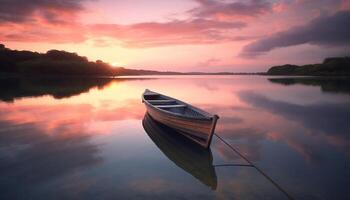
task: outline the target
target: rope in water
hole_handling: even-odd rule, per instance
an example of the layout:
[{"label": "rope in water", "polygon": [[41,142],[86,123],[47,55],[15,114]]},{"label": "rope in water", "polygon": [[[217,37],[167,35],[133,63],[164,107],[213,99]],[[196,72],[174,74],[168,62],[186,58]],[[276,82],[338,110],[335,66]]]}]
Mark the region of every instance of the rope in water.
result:
[{"label": "rope in water", "polygon": [[212,165],[215,167],[221,167],[234,166],[238,166],[241,167],[239,166],[248,167],[254,167],[252,165],[248,164],[220,164],[216,165]]},{"label": "rope in water", "polygon": [[284,194],[285,194],[288,199],[290,200],[294,200],[294,198],[286,191],[271,178],[259,168],[248,159],[242,154],[231,145],[228,143],[222,138],[219,135],[215,134],[219,139],[227,145],[236,153],[250,165],[246,165],[249,166],[253,167],[260,173],[268,180],[279,190]]}]

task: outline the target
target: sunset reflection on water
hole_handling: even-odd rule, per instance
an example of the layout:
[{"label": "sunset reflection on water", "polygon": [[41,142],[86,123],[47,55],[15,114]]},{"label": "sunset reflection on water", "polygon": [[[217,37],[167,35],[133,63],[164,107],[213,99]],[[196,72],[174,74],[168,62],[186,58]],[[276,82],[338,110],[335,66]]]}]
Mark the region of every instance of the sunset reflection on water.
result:
[{"label": "sunset reflection on water", "polygon": [[[71,82],[75,89],[54,84],[38,89],[38,82],[20,80],[18,86],[0,93],[0,198],[5,199],[20,199],[28,196],[35,199],[52,198],[90,198],[94,195],[104,199],[121,198],[152,198],[168,196],[169,198],[238,199],[246,198],[253,199],[269,198],[274,199],[282,199],[286,197],[253,168],[232,166],[222,167],[215,167],[217,178],[217,186],[214,190],[197,180],[192,173],[183,169],[166,156],[162,152],[146,133],[142,126],[142,120],[145,115],[145,109],[141,101],[141,93],[147,88],[177,98],[220,116],[216,133],[264,171],[296,199],[310,198],[317,199],[348,199],[350,195],[345,186],[349,185],[350,149],[350,126],[347,122],[350,117],[350,94],[345,90],[333,92],[321,90],[321,85],[309,84],[299,80],[294,84],[283,84],[261,76],[172,76],[168,77],[145,77],[113,79],[89,85]],[[213,166],[227,164],[244,164],[246,163],[218,138],[214,138],[212,146]],[[328,80],[327,84],[336,84],[338,80]]]}]

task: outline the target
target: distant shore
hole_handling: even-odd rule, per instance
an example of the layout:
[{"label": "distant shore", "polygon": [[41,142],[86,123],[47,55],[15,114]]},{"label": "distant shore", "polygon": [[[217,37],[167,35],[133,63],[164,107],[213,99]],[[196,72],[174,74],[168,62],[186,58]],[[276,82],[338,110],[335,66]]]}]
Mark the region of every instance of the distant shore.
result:
[{"label": "distant shore", "polygon": [[327,58],[322,62],[324,63],[316,64],[310,64],[301,66],[288,64],[284,65],[271,67],[267,72],[266,75],[274,75],[297,76],[350,76],[350,57],[336,57],[332,58]]}]

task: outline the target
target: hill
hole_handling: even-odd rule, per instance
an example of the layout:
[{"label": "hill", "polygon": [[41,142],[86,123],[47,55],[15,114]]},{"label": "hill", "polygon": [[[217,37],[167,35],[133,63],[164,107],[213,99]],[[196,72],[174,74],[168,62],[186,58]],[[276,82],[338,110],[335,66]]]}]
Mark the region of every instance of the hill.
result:
[{"label": "hill", "polygon": [[267,71],[267,75],[296,75],[319,76],[349,76],[350,74],[350,57],[335,57],[331,58],[327,58],[320,64],[310,64],[301,66],[288,64],[280,66],[276,66],[272,67]]}]

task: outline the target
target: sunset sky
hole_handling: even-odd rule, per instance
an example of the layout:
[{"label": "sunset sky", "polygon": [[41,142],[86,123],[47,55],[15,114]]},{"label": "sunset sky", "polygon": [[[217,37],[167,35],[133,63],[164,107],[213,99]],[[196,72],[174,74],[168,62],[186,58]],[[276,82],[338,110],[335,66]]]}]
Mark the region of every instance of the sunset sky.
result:
[{"label": "sunset sky", "polygon": [[289,63],[296,64],[316,63],[321,62],[323,58],[334,56],[350,56],[350,0],[191,0],[35,0],[0,0],[0,42],[13,49],[43,52],[52,49],[64,50],[77,53],[87,57],[93,61],[100,59],[113,65],[139,69],[144,69],[182,71],[200,71],[215,72],[220,71],[243,72],[264,71],[272,65]]}]

